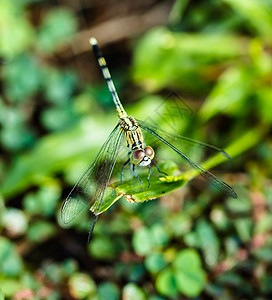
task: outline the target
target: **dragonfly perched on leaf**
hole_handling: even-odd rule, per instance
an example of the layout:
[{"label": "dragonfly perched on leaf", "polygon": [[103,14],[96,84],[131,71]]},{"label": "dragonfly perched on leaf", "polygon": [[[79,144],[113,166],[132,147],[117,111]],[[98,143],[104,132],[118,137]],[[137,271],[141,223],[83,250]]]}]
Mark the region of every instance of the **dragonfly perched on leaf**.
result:
[{"label": "dragonfly perched on leaf", "polygon": [[[128,158],[124,161],[120,176],[121,181],[120,184],[122,184],[124,168],[128,165],[133,175],[140,183],[143,191],[143,182],[137,174],[137,168],[142,168],[146,167],[149,168],[147,178],[149,188],[152,166],[165,176],[168,174],[161,172],[154,160],[155,156],[155,152],[151,145],[145,145],[144,135],[149,135],[176,153],[183,162],[196,171],[213,186],[227,195],[233,198],[237,198],[235,191],[227,184],[215,176],[204,168],[198,163],[188,157],[182,150],[183,144],[188,143],[195,144],[214,152],[220,153],[229,159],[229,155],[219,148],[184,137],[169,133],[153,125],[148,124],[133,117],[128,115],[122,105],[117,93],[105,60],[95,38],[91,38],[89,41],[107,84],[115,105],[119,119],[118,123],[105,142],[89,167],[73,188],[63,204],[61,212],[61,219],[66,224],[70,223],[84,208],[89,207],[91,212],[91,221],[88,242],[91,240],[92,233],[105,198],[105,193],[110,181],[113,170],[116,164],[117,158],[122,144],[125,143],[128,151]],[[177,143],[173,143],[174,139]]]}]

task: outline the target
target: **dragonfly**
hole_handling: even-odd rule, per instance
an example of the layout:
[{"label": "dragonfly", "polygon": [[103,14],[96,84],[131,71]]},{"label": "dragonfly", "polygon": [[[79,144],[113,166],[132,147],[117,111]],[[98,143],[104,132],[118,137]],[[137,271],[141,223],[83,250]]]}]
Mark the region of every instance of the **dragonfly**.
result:
[{"label": "dragonfly", "polygon": [[104,199],[106,188],[107,190],[117,159],[122,144],[125,143],[128,151],[128,158],[124,163],[121,172],[121,184],[124,168],[128,164],[134,177],[140,182],[143,190],[142,181],[137,174],[136,167],[148,167],[149,171],[147,179],[150,187],[150,177],[151,165],[155,166],[159,173],[167,174],[160,171],[154,160],[155,156],[155,152],[153,147],[145,144],[143,132],[152,136],[163,144],[167,146],[179,156],[183,162],[196,171],[213,186],[228,196],[237,199],[237,195],[231,187],[183,153],[177,146],[172,143],[173,138],[179,142],[182,149],[182,142],[194,143],[203,147],[220,153],[229,158],[228,154],[219,148],[178,135],[168,133],[156,126],[152,125],[128,115],[123,107],[118,95],[108,68],[99,46],[95,38],[90,38],[89,42],[92,47],[95,57],[101,69],[116,108],[119,119],[118,123],[112,131],[94,159],[88,168],[73,188],[63,204],[61,211],[61,218],[64,224],[68,224],[86,207],[90,208],[91,215],[90,228],[88,238],[89,243]]}]

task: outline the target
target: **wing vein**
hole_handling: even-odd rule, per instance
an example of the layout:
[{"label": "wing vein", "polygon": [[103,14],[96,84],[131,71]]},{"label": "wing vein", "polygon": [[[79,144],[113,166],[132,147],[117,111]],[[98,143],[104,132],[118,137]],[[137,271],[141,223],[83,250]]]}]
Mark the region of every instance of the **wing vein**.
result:
[{"label": "wing vein", "polygon": [[[183,153],[178,149],[162,137],[157,133],[156,133],[154,128],[152,125],[150,126],[144,122],[137,120],[142,128],[154,136],[162,142],[167,145],[177,153],[179,154],[181,158],[191,166],[198,171],[201,176],[207,180],[214,186],[218,189],[223,191],[224,193],[233,198],[237,198],[237,194],[235,192],[229,185],[222,181],[204,168],[189,158]],[[164,131],[160,130],[158,130],[162,132]]]},{"label": "wing vein", "polygon": [[62,221],[66,224],[70,223],[84,208],[88,207],[93,208],[92,213],[97,214],[102,205],[103,197],[112,173],[113,168],[114,168],[121,144],[122,138],[122,134],[118,123],[109,136],[101,148],[99,152],[93,161],[73,188],[66,199],[62,207],[61,216]]}]

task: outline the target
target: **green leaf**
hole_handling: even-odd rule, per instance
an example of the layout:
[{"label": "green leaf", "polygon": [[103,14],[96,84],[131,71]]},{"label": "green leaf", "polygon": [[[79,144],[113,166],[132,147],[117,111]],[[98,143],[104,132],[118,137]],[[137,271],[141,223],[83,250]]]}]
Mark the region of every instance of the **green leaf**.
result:
[{"label": "green leaf", "polygon": [[152,273],[156,273],[163,269],[166,266],[166,262],[163,255],[159,253],[150,253],[150,254],[145,260],[145,265],[148,270]]},{"label": "green leaf", "polygon": [[127,280],[131,282],[138,282],[144,278],[146,270],[144,267],[143,263],[134,263],[130,265],[128,269],[128,276]]},{"label": "green leaf", "polygon": [[[134,178],[129,180],[123,180],[123,182],[120,186],[120,182],[116,182],[111,186],[107,188],[105,194],[103,202],[101,208],[100,213],[105,212],[108,208],[122,197],[124,196],[126,201],[133,203],[137,203],[155,199],[183,186],[187,181],[181,176],[177,178],[172,176],[168,176],[165,178],[158,178],[153,175],[150,179],[150,187],[148,187],[148,183],[144,181],[143,185],[144,191],[139,181]],[[161,169],[165,172],[170,174],[174,170],[172,165],[170,162],[169,165]],[[145,173],[145,170],[140,170],[139,174],[140,172]]]},{"label": "green leaf", "polygon": [[54,225],[48,222],[44,221],[36,221],[35,223],[31,224],[27,234],[28,239],[35,242],[40,243],[48,239],[53,236],[56,232],[56,229]]},{"label": "green leaf", "polygon": [[[161,178],[158,180],[155,176],[150,178],[150,187],[148,187],[148,183],[144,182],[143,185],[144,190],[142,190],[142,187],[139,181],[135,183],[135,181],[131,180],[123,181],[123,184],[118,186],[116,189],[117,192],[125,197],[128,202],[137,203],[150,200],[155,199],[183,186],[187,182],[181,175],[178,179],[172,176],[169,176],[165,178]],[[115,186],[119,184],[116,182]]]},{"label": "green leaf", "polygon": [[203,289],[206,281],[206,273],[202,270],[200,257],[196,251],[191,249],[185,249],[187,250],[180,251],[177,256],[173,264],[174,268],[175,279],[179,290],[181,292],[187,296],[194,297],[198,296]]},{"label": "green leaf", "polygon": [[201,268],[201,260],[199,255],[195,250],[191,249],[186,249],[179,252],[178,253],[173,263],[174,268],[175,268],[178,270],[188,270],[192,269],[193,270],[197,270]]},{"label": "green leaf", "polygon": [[96,293],[96,287],[95,283],[92,278],[88,275],[84,273],[75,273],[70,277],[68,282],[69,292],[72,297],[76,299],[84,299],[88,296],[94,296]]},{"label": "green leaf", "polygon": [[[44,181],[48,180],[47,176],[59,170],[66,170],[77,161],[85,161],[85,169],[89,165],[99,148],[97,145],[102,145],[108,134],[112,125],[112,121],[107,122],[103,118],[103,122],[98,120],[94,120],[91,118],[85,118],[76,126],[71,129],[64,132],[48,135],[37,143],[33,150],[20,156],[15,162],[6,176],[0,188],[1,192],[4,196],[11,196],[28,187],[38,184],[44,184]],[[83,168],[77,176],[80,177],[84,170]],[[91,128],[96,128],[95,132],[90,133]],[[78,178],[74,178],[76,181]]]},{"label": "green leaf", "polygon": [[233,257],[237,252],[239,247],[239,243],[240,243],[238,239],[234,236],[231,236],[227,238],[226,237],[225,242],[226,256],[229,257]]},{"label": "green leaf", "polygon": [[164,246],[168,244],[169,240],[170,239],[169,234],[166,229],[164,225],[159,223],[158,224],[154,224],[150,229],[152,236],[153,239],[155,244],[159,246]]},{"label": "green leaf", "polygon": [[173,233],[176,237],[180,237],[191,231],[191,226],[192,224],[190,216],[189,216],[184,212],[178,212],[180,213],[171,216],[168,221],[168,225],[169,225]]},{"label": "green leaf", "polygon": [[260,260],[263,262],[271,263],[272,259],[272,249],[270,247],[264,246],[264,247],[257,249],[254,251],[254,256],[255,256]]},{"label": "green leaf", "polygon": [[13,297],[18,290],[22,289],[22,287],[19,281],[20,280],[4,278],[0,278],[0,283],[2,294],[4,294],[5,297]]},{"label": "green leaf", "polygon": [[222,74],[217,83],[199,111],[199,115],[205,122],[210,119],[217,114],[222,113],[233,116],[240,116],[241,112],[245,112],[248,108],[248,104],[247,100],[254,86],[253,83],[253,79],[249,72],[246,68],[241,67],[239,68],[229,68]]},{"label": "green leaf", "polygon": [[271,115],[272,108],[272,104],[271,100],[272,96],[272,91],[271,87],[266,88],[266,87],[261,88],[263,89],[258,89],[256,97],[257,97],[258,108],[260,116],[261,119],[265,122],[272,123],[272,113]]},{"label": "green leaf", "polygon": [[23,270],[23,264],[19,255],[18,255],[14,246],[9,240],[3,237],[0,237],[0,250],[1,248],[0,255],[0,266],[1,274],[12,277],[14,276],[18,276]]},{"label": "green leaf", "polygon": [[65,107],[68,103],[75,89],[76,81],[77,79],[75,73],[71,71],[63,71],[61,72],[56,69],[51,68],[46,70],[43,75],[44,76],[43,81],[43,87],[45,91],[45,96],[47,100],[53,104],[61,106],[63,110]]},{"label": "green leaf", "polygon": [[34,135],[33,130],[27,127],[25,117],[16,107],[12,107],[9,105],[4,104],[3,98],[0,98],[0,123],[2,124],[2,128],[0,132],[0,137],[2,144],[4,148],[10,151],[17,151],[22,149],[27,146],[32,145],[34,139]]},{"label": "green leaf", "polygon": [[189,297],[195,297],[199,295],[203,289],[205,284],[205,275],[204,271],[200,270],[195,271],[195,272],[192,270],[188,272],[180,271],[176,271],[175,276],[175,277],[179,291]]},{"label": "green leaf", "polygon": [[247,242],[251,241],[252,237],[252,234],[253,222],[251,218],[238,218],[240,219],[235,219],[233,222],[235,227],[237,231],[239,236],[243,242]]},{"label": "green leaf", "polygon": [[233,286],[233,287],[237,287],[242,288],[244,283],[242,278],[241,276],[237,274],[232,271],[228,271],[230,272],[225,272],[221,274],[221,275],[218,279],[218,280],[222,285],[222,283]]},{"label": "green leaf", "polygon": [[[230,228],[231,222],[228,217],[226,213],[225,214],[225,209],[219,205],[215,207],[214,207],[211,213],[211,219],[217,228],[221,230],[221,231],[225,231]],[[239,199],[240,201],[240,196]]]},{"label": "green leaf", "polygon": [[22,102],[28,100],[32,96],[38,91],[40,87],[41,77],[42,73],[41,72],[42,68],[38,64],[36,60],[33,55],[23,54],[15,58],[10,64],[6,65],[2,68],[2,72],[4,81],[5,82],[4,91],[6,95],[10,101],[18,102]]},{"label": "green leaf", "polygon": [[268,213],[264,215],[259,219],[257,223],[254,224],[254,235],[259,234],[265,234],[270,231],[271,225],[272,214],[270,213]]},{"label": "green leaf", "polygon": [[23,122],[19,122],[16,124],[6,124],[6,126],[1,130],[0,135],[1,141],[4,147],[11,152],[16,151],[22,150],[27,146],[31,145],[33,143],[34,137],[33,131],[27,128],[26,128],[24,123]]},{"label": "green leaf", "polygon": [[202,219],[197,222],[196,229],[200,243],[200,246],[204,253],[204,258],[208,266],[214,266],[218,263],[220,246],[218,237],[217,236],[213,228],[206,220]]},{"label": "green leaf", "polygon": [[184,237],[184,241],[187,246],[192,247],[200,247],[200,243],[199,238],[197,233],[192,231],[192,232],[187,233]]},{"label": "green leaf", "polygon": [[252,204],[249,198],[243,197],[239,197],[239,201],[236,200],[238,199],[229,199],[227,202],[227,207],[230,211],[230,212],[238,214],[240,213],[243,214],[251,213],[250,212],[252,208]]},{"label": "green leaf", "polygon": [[72,12],[66,8],[62,7],[62,8],[55,9],[50,11],[43,20],[37,40],[36,44],[39,51],[46,53],[50,53],[56,50],[65,43],[69,41],[74,33],[75,33],[77,28],[76,19]]},{"label": "green leaf", "polygon": [[41,116],[42,122],[45,128],[51,131],[59,131],[68,127],[74,122],[74,117],[68,106],[64,106],[66,107],[57,107],[49,108],[44,110]]},{"label": "green leaf", "polygon": [[22,272],[21,277],[20,284],[25,288],[26,288],[30,289],[34,291],[40,288],[40,283],[33,273],[30,273],[30,271],[27,271],[23,273]]},{"label": "green leaf", "polygon": [[175,24],[181,21],[183,14],[185,10],[189,3],[189,0],[176,0],[174,5],[171,11],[170,15],[169,19],[170,18],[171,23]]},{"label": "green leaf", "polygon": [[124,286],[122,294],[122,299],[131,300],[137,299],[138,300],[145,300],[146,298],[144,291],[134,283],[129,283]]},{"label": "green leaf", "polygon": [[178,290],[175,278],[171,268],[167,268],[165,269],[159,273],[156,279],[156,289],[162,294],[169,297],[176,297],[178,293]]},{"label": "green leaf", "polygon": [[56,182],[50,181],[44,185],[35,193],[29,193],[24,197],[23,202],[24,209],[30,214],[32,215],[36,215],[38,214],[46,216],[51,216],[55,213],[57,204],[61,195],[61,191],[60,188]]},{"label": "green leaf", "polygon": [[72,259],[69,259],[65,260],[62,264],[62,269],[65,275],[71,275],[76,272],[78,268],[78,264],[77,261],[76,261]]},{"label": "green leaf", "polygon": [[165,298],[158,296],[151,296],[147,299],[150,300],[165,300]]},{"label": "green leaf", "polygon": [[111,259],[115,257],[116,253],[116,249],[110,238],[111,237],[103,236],[94,236],[91,243],[90,243],[88,248],[91,255],[97,259],[102,259],[106,260],[107,259]]},{"label": "green leaf", "polygon": [[[268,128],[265,126],[260,125],[262,126],[251,128],[253,129],[248,129],[245,133],[241,134],[238,139],[234,140],[230,145],[225,148],[225,150],[232,158],[246,151],[259,144],[263,139],[266,136]],[[206,162],[204,165],[205,169],[207,167]]]},{"label": "green leaf", "polygon": [[272,15],[271,4],[269,4],[269,1],[257,0],[259,1],[253,0],[246,0],[248,1],[240,0],[224,0],[224,2],[233,8],[237,12],[246,19],[245,25],[246,24],[250,25],[250,29],[253,28],[260,34],[264,36],[269,41],[272,34]]},{"label": "green leaf", "polygon": [[101,300],[107,299],[116,300],[120,299],[120,294],[119,287],[113,283],[111,282],[105,282],[101,284],[100,284],[98,288],[98,299]]},{"label": "green leaf", "polygon": [[208,87],[206,83],[209,79],[204,76],[211,71],[213,63],[217,71],[219,62],[226,64],[228,60],[240,57],[245,54],[246,49],[242,40],[234,35],[207,33],[202,33],[192,34],[172,32],[164,28],[155,28],[148,32],[141,40],[138,44],[134,54],[133,75],[135,81],[142,84],[147,89],[152,91],[167,87],[176,87],[179,89],[186,88],[195,93],[202,91]]},{"label": "green leaf", "polygon": [[143,256],[148,254],[151,253],[154,245],[154,242],[152,232],[147,227],[143,227],[139,229],[134,233],[132,242],[135,250],[139,255],[143,255]]},{"label": "green leaf", "polygon": [[0,56],[3,57],[6,63],[10,63],[13,59],[16,54],[22,53],[26,49],[33,43],[34,37],[34,31],[30,23],[29,19],[27,15],[24,11],[24,6],[19,2],[12,1],[6,0],[0,0],[0,16],[1,24],[0,37],[1,43],[0,52]]},{"label": "green leaf", "polygon": [[117,201],[124,196],[122,194],[118,194],[116,189],[111,188],[113,187],[108,187],[105,192],[104,197],[104,199],[100,209],[100,213],[106,212],[105,211],[108,209]]},{"label": "green leaf", "polygon": [[63,274],[62,265],[57,263],[53,261],[47,261],[47,263],[44,263],[42,266],[42,270],[45,275],[46,278],[51,282],[55,284],[59,284],[63,282]]},{"label": "green leaf", "polygon": [[26,232],[28,225],[28,221],[24,212],[18,209],[14,208],[8,208],[3,211],[2,218],[1,217],[2,224],[11,235],[15,236],[23,234]]},{"label": "green leaf", "polygon": [[[0,287],[0,300],[5,300],[4,294],[1,289]],[[1,281],[0,280],[0,282],[1,282]]]}]

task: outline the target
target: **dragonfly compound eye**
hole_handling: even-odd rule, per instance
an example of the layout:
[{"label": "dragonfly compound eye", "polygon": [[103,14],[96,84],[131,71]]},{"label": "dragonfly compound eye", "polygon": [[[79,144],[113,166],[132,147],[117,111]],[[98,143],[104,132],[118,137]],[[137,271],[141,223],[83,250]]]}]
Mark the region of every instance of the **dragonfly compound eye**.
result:
[{"label": "dragonfly compound eye", "polygon": [[137,150],[133,152],[132,152],[131,156],[131,160],[133,164],[138,164],[144,159],[145,155],[145,153],[141,150]]},{"label": "dragonfly compound eye", "polygon": [[155,153],[152,147],[148,146],[147,146],[144,151],[145,151],[146,156],[148,156],[152,161],[153,157],[154,159]]}]

